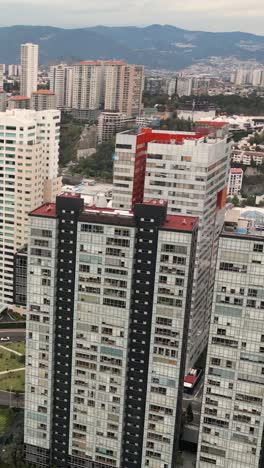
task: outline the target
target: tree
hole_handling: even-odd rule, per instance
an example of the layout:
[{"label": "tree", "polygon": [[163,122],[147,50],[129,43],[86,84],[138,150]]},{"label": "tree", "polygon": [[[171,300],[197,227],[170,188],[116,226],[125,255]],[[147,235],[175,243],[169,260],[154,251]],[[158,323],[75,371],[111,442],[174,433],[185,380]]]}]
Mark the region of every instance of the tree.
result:
[{"label": "tree", "polygon": [[186,410],[186,417],[187,423],[191,423],[192,422],[194,418],[192,406],[192,403],[189,403]]},{"label": "tree", "polygon": [[87,178],[93,178],[107,182],[112,182],[113,172],[113,157],[115,146],[114,139],[101,144],[97,146],[96,153],[91,156],[84,158],[80,159],[76,165],[73,169],[73,173],[82,175]]},{"label": "tree", "polygon": [[240,205],[239,199],[237,195],[235,195],[232,199],[232,201],[231,201],[234,206],[237,207]]}]

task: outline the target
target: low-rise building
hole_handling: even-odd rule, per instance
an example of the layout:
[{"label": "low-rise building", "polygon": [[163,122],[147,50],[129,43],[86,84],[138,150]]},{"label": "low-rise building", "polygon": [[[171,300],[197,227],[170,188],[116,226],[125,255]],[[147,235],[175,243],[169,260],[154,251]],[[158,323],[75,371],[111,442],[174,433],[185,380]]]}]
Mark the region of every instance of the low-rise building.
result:
[{"label": "low-rise building", "polygon": [[237,195],[241,192],[243,179],[243,170],[240,168],[231,168],[229,173],[228,190],[228,195]]},{"label": "low-rise building", "polygon": [[8,104],[7,106],[9,110],[16,109],[30,109],[30,99],[29,97],[16,95],[17,96],[13,96],[8,100]]}]

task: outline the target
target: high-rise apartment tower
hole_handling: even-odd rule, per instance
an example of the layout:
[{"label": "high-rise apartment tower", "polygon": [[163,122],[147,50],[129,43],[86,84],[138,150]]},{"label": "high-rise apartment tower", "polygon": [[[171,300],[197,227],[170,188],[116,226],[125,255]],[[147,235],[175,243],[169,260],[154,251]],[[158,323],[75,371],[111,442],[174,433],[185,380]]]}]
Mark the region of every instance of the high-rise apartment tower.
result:
[{"label": "high-rise apartment tower", "polygon": [[247,468],[259,468],[263,466],[264,392],[264,293],[263,288],[264,266],[264,210],[258,210],[256,221],[245,208],[246,219],[236,210],[234,220],[226,223],[220,237],[209,340],[198,450],[197,468],[209,468],[213,467],[234,468],[239,466]]},{"label": "high-rise apartment tower", "polygon": [[180,430],[182,393],[197,231],[197,217],[167,215],[165,202],[154,201],[136,205],[131,212],[84,206],[83,200],[72,194],[61,194],[55,204],[47,204],[33,211],[30,216],[28,255],[26,391],[25,400],[25,430],[26,460],[38,467],[107,468],[157,467],[162,468],[174,468]]},{"label": "high-rise apartment tower", "polygon": [[45,201],[52,201],[60,190],[62,180],[58,176],[58,160],[60,129],[60,111],[47,111],[41,112],[17,110],[0,113],[1,138],[0,161],[0,271],[0,305],[13,304],[13,253],[27,242],[28,228],[28,213]]},{"label": "high-rise apartment tower", "polygon": [[168,213],[173,214],[199,216],[199,232],[190,326],[190,336],[188,366],[192,366],[206,345],[208,338],[216,254],[218,236],[223,222],[229,166],[230,150],[227,134],[227,128],[224,123],[199,123],[199,128],[194,132],[181,132],[157,131],[149,129],[144,129],[139,132],[129,131],[117,135],[114,166],[113,208],[120,209],[131,209],[135,204],[154,199],[164,200],[168,202]]},{"label": "high-rise apartment tower", "polygon": [[37,90],[38,66],[38,50],[39,46],[37,44],[27,43],[21,45],[21,72],[20,91],[20,95],[25,96],[30,98],[33,92]]}]

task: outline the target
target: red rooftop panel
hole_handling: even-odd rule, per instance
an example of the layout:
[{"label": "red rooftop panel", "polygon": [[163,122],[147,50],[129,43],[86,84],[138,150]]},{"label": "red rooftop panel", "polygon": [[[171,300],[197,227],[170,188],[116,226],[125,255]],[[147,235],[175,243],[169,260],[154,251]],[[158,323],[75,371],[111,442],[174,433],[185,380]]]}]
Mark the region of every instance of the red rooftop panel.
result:
[{"label": "red rooftop panel", "polygon": [[196,226],[198,222],[198,218],[196,217],[185,216],[175,215],[168,215],[166,216],[166,220],[164,223],[161,227],[161,229],[177,230],[182,231],[193,231],[194,227]]},{"label": "red rooftop panel", "polygon": [[54,203],[47,203],[37,208],[30,213],[30,215],[38,216],[51,217],[56,217],[56,204]]},{"label": "red rooftop panel", "polygon": [[39,90],[32,93],[34,95],[55,95],[55,93],[49,90],[43,89],[41,90]]},{"label": "red rooftop panel", "polygon": [[10,100],[15,101],[30,100],[30,98],[25,96],[12,96],[10,99]]},{"label": "red rooftop panel", "polygon": [[214,127],[222,127],[228,125],[228,122],[223,122],[215,121],[211,120],[213,121],[204,121],[200,120],[202,121],[198,121],[197,120],[196,125],[201,125],[199,124],[206,125]]},{"label": "red rooftop panel", "polygon": [[243,170],[240,168],[231,168],[231,174],[243,174]]}]

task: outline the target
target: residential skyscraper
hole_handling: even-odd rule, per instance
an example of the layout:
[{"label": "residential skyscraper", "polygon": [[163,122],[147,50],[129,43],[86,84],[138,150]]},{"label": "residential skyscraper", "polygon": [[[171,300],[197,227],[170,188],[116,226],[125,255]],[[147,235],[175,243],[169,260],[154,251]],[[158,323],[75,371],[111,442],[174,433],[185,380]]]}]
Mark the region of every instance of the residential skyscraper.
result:
[{"label": "residential skyscraper", "polygon": [[0,251],[1,255],[0,264],[0,301],[1,305],[13,303],[13,256],[16,251],[27,242],[28,226],[28,213],[45,201],[52,201],[60,190],[62,178],[58,178],[58,163],[60,128],[60,111],[49,111],[39,112],[19,110],[0,112],[1,137],[2,141],[0,155],[1,165],[0,178],[0,194],[1,198],[0,205]]},{"label": "residential skyscraper", "polygon": [[72,104],[73,108],[87,110],[94,110],[99,109],[100,105],[103,87],[103,70],[100,62],[96,61],[84,61],[79,64],[74,66],[73,79],[73,99]]},{"label": "residential skyscraper", "polygon": [[199,123],[199,129],[195,132],[181,132],[157,131],[149,129],[143,129],[138,133],[133,130],[118,134],[116,138],[116,147],[114,161],[113,207],[119,209],[131,209],[135,203],[139,203],[153,199],[166,200],[168,204],[168,212],[172,214],[199,216],[199,231],[191,316],[188,366],[191,368],[207,343],[211,308],[215,262],[218,236],[223,222],[227,187],[230,153],[230,145],[228,141],[227,132],[228,127],[224,124],[207,122],[206,124]]},{"label": "residential skyscraper", "polygon": [[27,43],[21,45],[21,75],[20,90],[20,94],[30,98],[33,92],[37,90],[38,66],[38,44]]},{"label": "residential skyscraper", "polygon": [[67,193],[57,197],[56,204],[43,205],[30,214],[30,232],[28,250],[26,394],[25,399],[25,430],[26,460],[40,467],[121,467],[126,468],[142,466],[172,468],[178,443],[186,346],[197,233],[197,218],[166,214],[166,203],[154,201],[136,205],[133,212],[84,206],[83,199]]},{"label": "residential skyscraper", "polygon": [[56,102],[57,108],[61,109],[66,108],[72,108],[73,79],[73,68],[65,64],[61,64],[50,67],[49,78],[50,86],[50,90],[54,92],[56,96]]},{"label": "residential skyscraper", "polygon": [[90,110],[94,111],[100,108],[109,111],[117,111],[128,116],[135,116],[140,114],[144,80],[144,67],[141,65],[130,65],[120,61],[84,61],[79,64],[74,66],[73,75],[73,93],[72,108],[82,110]]},{"label": "residential skyscraper", "polygon": [[144,84],[144,66],[140,65],[132,65],[121,62],[103,62],[104,72],[104,109],[108,111],[118,111],[128,116],[135,116],[140,115],[142,103],[142,96]]},{"label": "residential skyscraper", "polygon": [[245,208],[235,220],[226,223],[220,237],[216,273],[207,360],[198,450],[197,468],[221,467],[226,468],[235,468],[239,466],[249,468],[258,468],[263,466],[264,381],[264,298],[263,287],[264,265],[264,209],[258,209],[253,219]]},{"label": "residential skyscraper", "polygon": [[2,64],[0,64],[0,90],[3,90],[3,81],[4,69],[4,65]]}]

